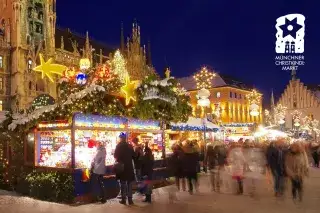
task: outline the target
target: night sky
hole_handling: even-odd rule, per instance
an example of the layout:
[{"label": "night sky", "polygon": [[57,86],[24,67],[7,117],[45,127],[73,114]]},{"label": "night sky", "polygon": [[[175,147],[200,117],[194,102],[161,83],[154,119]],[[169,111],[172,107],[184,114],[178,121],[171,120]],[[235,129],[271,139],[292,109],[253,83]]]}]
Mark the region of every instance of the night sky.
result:
[{"label": "night sky", "polygon": [[305,65],[299,68],[297,75],[305,84],[320,84],[320,76],[319,72],[320,62],[319,58],[320,42],[320,23],[320,0],[314,0],[188,0],[135,0],[92,0],[88,1],[80,0],[57,0],[57,21],[58,25],[83,34],[88,30],[91,37],[114,47],[119,47],[121,22],[123,22],[126,37],[131,33],[132,22],[136,19],[141,28],[142,42],[146,44],[150,39],[152,52],[152,61],[157,71],[162,74],[164,67],[170,66],[173,75],[179,77],[191,75],[205,65],[213,68],[215,72],[230,75],[245,82],[253,85],[264,94],[265,104],[269,103],[271,88],[274,92],[277,100],[290,79],[290,72],[281,70],[275,63],[276,19],[281,16],[293,13],[302,13],[306,18],[305,55]]}]

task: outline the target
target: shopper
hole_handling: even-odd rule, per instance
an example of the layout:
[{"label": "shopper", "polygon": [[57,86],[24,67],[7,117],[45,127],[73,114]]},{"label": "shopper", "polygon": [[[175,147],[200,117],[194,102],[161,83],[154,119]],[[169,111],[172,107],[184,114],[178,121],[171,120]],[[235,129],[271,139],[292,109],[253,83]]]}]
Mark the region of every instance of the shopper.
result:
[{"label": "shopper", "polygon": [[237,186],[238,184],[237,190],[237,194],[243,194],[243,176],[244,172],[245,160],[242,149],[241,145],[239,143],[236,143],[232,144],[228,157],[228,161],[231,167],[232,178],[237,181]]},{"label": "shopper", "polygon": [[128,143],[127,142],[125,133],[121,133],[120,136],[120,141],[117,145],[115,151],[114,156],[117,163],[122,165],[123,166],[123,170],[118,172],[116,175],[118,180],[120,180],[121,190],[121,199],[120,203],[125,205],[128,198],[128,203],[129,205],[133,205],[132,194],[132,183],[135,179],[133,164],[133,161],[135,157],[135,154],[132,146]]},{"label": "shopper", "polygon": [[145,181],[146,188],[145,195],[146,197],[144,201],[145,202],[151,203],[151,199],[153,184],[152,186],[153,175],[154,157],[151,149],[146,145],[144,149],[144,153],[142,159],[141,168],[141,172],[144,183]]},{"label": "shopper", "polygon": [[106,201],[106,196],[105,189],[103,181],[103,175],[105,174],[106,170],[105,164],[106,156],[106,150],[104,144],[101,142],[96,142],[97,152],[92,162],[91,167],[91,176],[92,190],[94,191],[96,185],[98,184],[99,188],[99,193],[100,197],[97,199],[103,203],[107,202]]},{"label": "shopper", "polygon": [[291,145],[290,150],[287,155],[286,158],[286,162],[285,166],[288,177],[291,179],[292,189],[292,197],[295,202],[297,198],[297,194],[298,194],[299,200],[302,201],[303,194],[303,181],[304,177],[308,175],[308,163],[305,152],[301,144],[299,143],[295,143]]},{"label": "shopper", "polygon": [[188,181],[189,191],[190,194],[193,194],[194,187],[197,191],[198,189],[198,179],[197,174],[199,163],[199,150],[197,146],[191,141],[187,141],[183,148],[184,152],[183,163],[184,172]]},{"label": "shopper", "polygon": [[311,149],[312,157],[314,161],[314,166],[317,168],[319,168],[319,154],[320,148],[319,144],[315,143],[312,143],[311,145]]},{"label": "shopper", "polygon": [[280,139],[273,143],[271,143],[267,151],[267,160],[268,166],[273,176],[274,180],[274,189],[275,195],[276,197],[283,196],[284,191],[285,177],[285,160],[284,141]]},{"label": "shopper", "polygon": [[135,171],[136,179],[137,182],[141,181],[141,164],[143,153],[143,149],[139,142],[138,138],[134,138],[133,140],[135,156],[134,161],[134,167]]},{"label": "shopper", "polygon": [[180,185],[182,185],[182,190],[185,191],[186,191],[186,185],[185,176],[183,168],[183,157],[184,153],[181,146],[179,144],[175,144],[172,148],[173,153],[171,157],[169,159],[169,168],[171,172],[171,173],[175,178],[175,182],[178,190],[180,191]]}]

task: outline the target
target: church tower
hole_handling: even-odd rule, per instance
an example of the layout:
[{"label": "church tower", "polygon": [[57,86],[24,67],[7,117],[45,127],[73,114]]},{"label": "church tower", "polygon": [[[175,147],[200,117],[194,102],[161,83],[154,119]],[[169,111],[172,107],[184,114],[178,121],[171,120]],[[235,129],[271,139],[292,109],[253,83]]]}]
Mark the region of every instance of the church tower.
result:
[{"label": "church tower", "polygon": [[56,0],[0,0],[0,19],[4,19],[9,26],[10,34],[8,41],[11,48],[10,63],[8,69],[11,74],[10,84],[11,108],[15,111],[27,108],[35,97],[43,93],[48,93],[53,96],[56,97],[55,83],[51,85],[46,79],[41,79],[41,75],[32,71],[33,67],[37,64],[40,52],[44,54],[45,58],[53,57],[55,52],[55,37],[56,15]]}]

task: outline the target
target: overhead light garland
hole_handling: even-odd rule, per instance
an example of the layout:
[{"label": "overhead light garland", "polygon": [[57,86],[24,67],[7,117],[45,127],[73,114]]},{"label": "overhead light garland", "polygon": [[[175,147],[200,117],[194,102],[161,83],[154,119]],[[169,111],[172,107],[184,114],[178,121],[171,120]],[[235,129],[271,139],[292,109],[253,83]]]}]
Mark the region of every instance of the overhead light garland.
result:
[{"label": "overhead light garland", "polygon": [[197,87],[197,89],[210,89],[212,86],[212,80],[215,76],[216,75],[212,72],[208,71],[207,67],[202,67],[200,71],[193,76],[194,80],[195,79]]}]

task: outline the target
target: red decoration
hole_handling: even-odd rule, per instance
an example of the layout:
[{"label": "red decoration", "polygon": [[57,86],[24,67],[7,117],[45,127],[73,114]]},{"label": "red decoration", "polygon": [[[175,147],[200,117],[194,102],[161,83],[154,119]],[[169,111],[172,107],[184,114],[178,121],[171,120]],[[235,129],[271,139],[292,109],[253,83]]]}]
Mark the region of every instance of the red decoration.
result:
[{"label": "red decoration", "polygon": [[88,142],[88,148],[92,148],[96,146],[96,141],[92,139],[89,139]]},{"label": "red decoration", "polygon": [[67,69],[64,73],[64,77],[70,79],[74,79],[76,75],[77,72],[75,68],[73,67],[71,67]]},{"label": "red decoration", "polygon": [[101,79],[107,80],[111,78],[111,74],[109,65],[108,64],[104,64],[100,66],[97,69],[95,75],[96,73],[96,78]]}]

